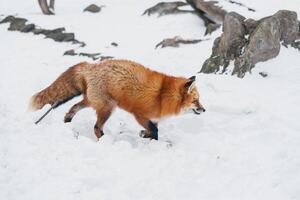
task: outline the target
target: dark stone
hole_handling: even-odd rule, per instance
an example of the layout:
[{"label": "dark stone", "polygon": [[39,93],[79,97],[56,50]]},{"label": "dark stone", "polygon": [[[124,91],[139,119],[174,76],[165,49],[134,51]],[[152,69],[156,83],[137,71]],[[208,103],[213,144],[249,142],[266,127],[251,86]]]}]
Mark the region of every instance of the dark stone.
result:
[{"label": "dark stone", "polygon": [[18,31],[26,33],[31,32],[35,34],[42,34],[46,36],[46,38],[50,38],[58,42],[68,42],[72,41],[74,45],[75,44],[80,44],[81,47],[87,45],[83,42],[76,40],[75,37],[74,33],[69,33],[65,32],[65,28],[63,27],[58,28],[54,29],[50,29],[36,28],[36,24],[26,24],[27,20],[27,19],[15,17],[13,16],[6,16],[0,23],[10,23],[8,30],[14,31]]},{"label": "dark stone", "polygon": [[220,56],[214,56],[216,57],[211,57],[211,58],[206,60],[203,65],[200,71],[200,72],[205,73],[215,73],[220,70],[220,66],[221,66],[220,62],[221,62]]},{"label": "dark stone", "polygon": [[63,27],[59,27],[61,28],[57,28],[52,30],[48,30],[50,34],[51,33],[61,33],[65,31],[65,28]]},{"label": "dark stone", "polygon": [[101,54],[102,53],[85,53],[81,52],[83,53],[79,53],[79,56],[85,56],[93,59],[94,60],[100,59],[99,58]]},{"label": "dark stone", "polygon": [[75,34],[73,33],[63,33],[64,38],[63,41],[66,42],[73,41],[75,38]]},{"label": "dark stone", "polygon": [[109,56],[101,56],[100,59],[100,61],[106,60],[107,59],[111,59],[115,57]]},{"label": "dark stone", "polygon": [[269,75],[265,72],[259,72],[259,76],[260,75],[264,78],[265,78]]},{"label": "dark stone", "polygon": [[119,46],[118,45],[117,43],[113,42],[110,44],[115,47]]},{"label": "dark stone", "polygon": [[67,55],[74,56],[79,54],[75,53],[74,49],[70,49],[72,50],[65,51],[63,55]]},{"label": "dark stone", "polygon": [[10,15],[10,16],[5,17],[1,22],[0,20],[0,24],[3,23],[9,23],[7,22],[11,23],[14,19],[15,21],[15,17]]},{"label": "dark stone", "polygon": [[64,55],[75,56],[83,56],[91,58],[94,60],[98,60],[100,57],[100,62],[101,61],[108,59],[112,59],[114,57],[110,56],[99,56],[102,54],[100,53],[86,53],[82,52],[78,54],[79,53],[76,53],[74,49],[70,49],[72,50],[69,50],[63,53],[65,54],[62,55],[66,56]]},{"label": "dark stone", "polygon": [[52,34],[61,33],[66,30],[65,29],[64,27],[60,27],[62,28],[57,28],[52,30],[46,29],[36,29],[32,32],[35,34],[42,34],[48,36],[46,35]]},{"label": "dark stone", "polygon": [[198,43],[205,40],[200,39],[190,40],[184,39],[178,36],[176,36],[172,38],[168,38],[163,40],[156,45],[155,48],[159,48],[157,47],[161,46],[161,48],[170,47],[179,47],[180,44],[194,44]]},{"label": "dark stone", "polygon": [[19,31],[26,33],[33,31],[35,29],[35,25],[33,24],[29,24],[27,25],[22,29]]},{"label": "dark stone", "polygon": [[44,29],[43,29],[37,28],[39,29],[34,29],[33,32],[35,34],[44,34],[46,30]]},{"label": "dark stone", "polygon": [[74,39],[76,38],[75,37],[74,33],[64,33],[65,29],[64,27],[63,27],[51,30],[43,29],[38,31],[40,32],[36,33],[37,34],[42,34],[46,35],[46,38],[50,38],[54,40],[54,41],[61,42],[78,41]]},{"label": "dark stone", "polygon": [[100,7],[94,4],[92,4],[90,5],[83,10],[84,12],[87,11],[93,13],[97,13],[101,11],[101,9],[103,6]]},{"label": "dark stone", "polygon": [[75,33],[54,33],[52,32],[48,34],[47,33],[46,38],[50,38],[54,40],[55,41],[60,42],[64,42],[73,41],[75,37],[74,34]]},{"label": "dark stone", "polygon": [[20,31],[25,28],[26,25],[25,24],[27,20],[23,18],[14,18],[10,23],[10,25],[8,29],[8,30],[13,31]]},{"label": "dark stone", "polygon": [[84,42],[79,41],[75,39],[71,42],[74,44],[79,44],[81,48],[82,47],[85,47],[86,45],[86,43]]},{"label": "dark stone", "polygon": [[150,15],[157,14],[160,16],[170,14],[187,13],[191,13],[192,11],[181,10],[177,8],[183,6],[188,5],[187,3],[179,1],[175,1],[177,2],[161,2],[152,7],[145,10],[143,14],[143,15],[147,14],[148,16]]},{"label": "dark stone", "polygon": [[234,68],[232,74],[233,75],[237,74],[236,75],[240,78],[243,78],[246,73],[247,72],[251,72],[251,69],[255,66],[251,60],[251,59],[247,57],[242,57],[244,58],[236,58],[235,62],[234,63]]}]

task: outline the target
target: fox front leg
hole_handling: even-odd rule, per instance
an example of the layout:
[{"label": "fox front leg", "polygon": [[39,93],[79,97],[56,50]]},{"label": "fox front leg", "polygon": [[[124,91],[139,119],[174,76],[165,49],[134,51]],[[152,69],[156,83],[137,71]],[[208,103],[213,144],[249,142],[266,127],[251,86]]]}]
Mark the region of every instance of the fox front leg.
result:
[{"label": "fox front leg", "polygon": [[153,139],[158,140],[158,132],[157,123],[155,123],[150,120],[139,116],[135,116],[135,117],[139,124],[143,126],[146,130],[142,130],[140,134],[140,136],[145,138],[149,138]]}]

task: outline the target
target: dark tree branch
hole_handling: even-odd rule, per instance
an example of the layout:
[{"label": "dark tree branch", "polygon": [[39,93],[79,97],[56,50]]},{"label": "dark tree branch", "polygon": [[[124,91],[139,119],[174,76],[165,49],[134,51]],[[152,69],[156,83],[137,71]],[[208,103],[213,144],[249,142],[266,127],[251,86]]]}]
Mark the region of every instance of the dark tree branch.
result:
[{"label": "dark tree branch", "polygon": [[55,0],[50,0],[50,6],[49,4],[50,9],[52,9],[54,11]]},{"label": "dark tree branch", "polygon": [[[51,15],[55,14],[49,9],[49,6],[47,0],[38,0],[38,2],[40,6],[43,13],[43,14],[47,15]],[[53,6],[54,9],[54,0],[50,0],[50,5]]]}]

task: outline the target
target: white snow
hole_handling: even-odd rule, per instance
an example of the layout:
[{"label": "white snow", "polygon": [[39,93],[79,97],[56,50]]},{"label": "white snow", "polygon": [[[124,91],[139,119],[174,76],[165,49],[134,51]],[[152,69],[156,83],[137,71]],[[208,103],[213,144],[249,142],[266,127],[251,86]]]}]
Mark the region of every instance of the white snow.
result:
[{"label": "white snow", "polygon": [[[17,14],[44,28],[66,27],[67,31],[74,32],[77,39],[87,42],[87,46],[83,48],[67,43],[59,43],[31,34],[7,31],[7,23],[0,26],[0,199],[7,200],[69,200],[83,200],[98,199],[107,200],[146,199],[157,200],[161,199],[254,200],[300,200],[300,53],[296,49],[282,47],[279,57],[257,65],[251,74],[242,79],[227,75],[197,74],[197,85],[199,89],[202,103],[206,106],[207,112],[199,116],[193,115],[183,115],[163,120],[159,126],[159,141],[151,141],[138,137],[141,128],[131,115],[121,110],[117,110],[105,125],[103,138],[97,143],[93,131],[93,127],[96,118],[93,109],[81,110],[70,124],[63,124],[63,116],[71,106],[81,98],[76,98],[53,111],[38,125],[33,124],[49,107],[33,113],[26,111],[30,96],[49,85],[60,74],[69,67],[88,58],[62,56],[63,52],[72,48],[85,52],[100,52],[105,55],[129,59],[139,62],[150,68],[172,75],[189,76],[194,75],[199,71],[204,60],[210,56],[213,39],[220,35],[220,30],[207,38],[211,39],[194,45],[187,45],[176,48],[153,49],[162,39],[178,35],[184,38],[202,38],[205,30],[202,22],[196,15],[188,14],[164,16],[141,16],[144,10],[161,1],[154,0],[141,1],[137,0],[89,0],[85,1],[64,0],[56,2],[56,16],[43,16],[36,1],[0,0],[0,19],[9,14]],[[293,9],[299,14],[300,0],[278,1],[240,0],[246,5],[259,11],[254,13],[225,1],[219,2],[228,10],[234,10],[248,17],[258,18],[272,14],[280,9]],[[91,3],[105,6],[99,14],[84,13],[81,11]],[[262,78],[259,74],[263,70],[270,76]],[[110,42],[117,42],[119,47],[111,47]]]}]

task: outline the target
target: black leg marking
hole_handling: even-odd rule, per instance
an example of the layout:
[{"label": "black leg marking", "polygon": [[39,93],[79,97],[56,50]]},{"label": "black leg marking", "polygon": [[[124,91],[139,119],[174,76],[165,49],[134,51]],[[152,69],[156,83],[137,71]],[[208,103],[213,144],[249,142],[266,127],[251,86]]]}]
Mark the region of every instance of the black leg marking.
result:
[{"label": "black leg marking", "polygon": [[67,117],[64,119],[64,123],[67,123],[72,121],[72,117]]},{"label": "black leg marking", "polygon": [[[100,130],[100,136],[103,136],[104,134],[103,130]],[[99,128],[96,124],[94,127],[94,129],[99,130]]]},{"label": "black leg marking", "polygon": [[151,133],[151,137],[150,135],[151,139],[159,140],[158,139],[158,129],[155,124],[151,121],[149,121],[148,124],[149,129]]}]

